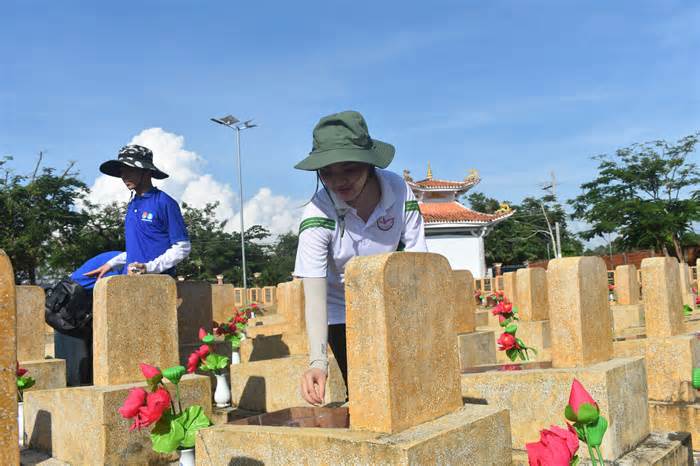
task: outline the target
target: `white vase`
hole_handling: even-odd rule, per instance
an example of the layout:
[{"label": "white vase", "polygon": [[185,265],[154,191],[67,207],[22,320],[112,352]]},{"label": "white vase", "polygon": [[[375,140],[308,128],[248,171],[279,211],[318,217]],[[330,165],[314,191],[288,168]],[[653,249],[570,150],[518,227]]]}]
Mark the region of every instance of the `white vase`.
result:
[{"label": "white vase", "polygon": [[214,395],[214,399],[216,406],[222,408],[230,406],[231,398],[231,392],[224,374],[215,374],[216,380],[216,386]]},{"label": "white vase", "polygon": [[25,444],[24,439],[24,417],[23,402],[18,402],[18,412],[17,416],[18,426],[18,438],[20,447],[24,447]]},{"label": "white vase", "polygon": [[195,466],[195,448],[186,449],[180,450],[180,455],[179,466]]},{"label": "white vase", "polygon": [[249,318],[254,319],[255,319],[255,312],[253,311],[251,311],[251,317]]},{"label": "white vase", "polygon": [[231,355],[231,359],[230,361],[232,365],[235,364],[240,364],[241,360],[239,351],[235,350],[233,350]]}]

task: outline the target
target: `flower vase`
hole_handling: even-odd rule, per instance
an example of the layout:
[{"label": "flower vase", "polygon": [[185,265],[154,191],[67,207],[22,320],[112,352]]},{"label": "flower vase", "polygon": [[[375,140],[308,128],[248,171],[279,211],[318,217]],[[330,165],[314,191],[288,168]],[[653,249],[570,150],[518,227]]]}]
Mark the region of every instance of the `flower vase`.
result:
[{"label": "flower vase", "polygon": [[615,298],[614,293],[610,292],[609,295],[609,301],[615,301]]},{"label": "flower vase", "polygon": [[224,374],[215,374],[216,380],[216,386],[214,396],[214,400],[217,407],[222,408],[229,407],[231,403],[231,392]]},{"label": "flower vase", "polygon": [[24,447],[25,442],[24,441],[24,415],[23,402],[19,401],[18,404],[18,411],[17,415],[18,427],[18,438],[20,447]]},{"label": "flower vase", "polygon": [[195,449],[193,448],[186,449],[180,450],[180,455],[179,466],[195,466]]},{"label": "flower vase", "polygon": [[231,359],[230,362],[232,365],[236,364],[240,364],[241,360],[240,358],[240,354],[238,350],[233,350],[231,355]]}]

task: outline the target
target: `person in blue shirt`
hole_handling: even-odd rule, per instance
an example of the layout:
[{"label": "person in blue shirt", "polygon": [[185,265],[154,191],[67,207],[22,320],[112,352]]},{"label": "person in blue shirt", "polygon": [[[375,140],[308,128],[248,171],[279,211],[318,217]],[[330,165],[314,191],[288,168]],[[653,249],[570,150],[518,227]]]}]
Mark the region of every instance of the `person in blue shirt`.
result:
[{"label": "person in blue shirt", "polygon": [[178,203],[164,192],[153,186],[152,179],[164,179],[169,176],[157,168],[153,163],[153,154],[150,149],[139,145],[127,145],[120,150],[117,159],[107,161],[100,165],[100,171],[107,175],[121,178],[127,188],[132,191],[132,198],[128,204],[125,219],[125,229],[126,251],[87,273],[87,276],[99,278],[105,275],[108,271],[123,267],[123,273],[135,274],[144,273],[162,273],[174,276],[175,266],[189,255],[191,245],[185,224]]},{"label": "person in blue shirt", "polygon": [[[63,321],[55,322],[47,318],[47,322],[54,326],[54,349],[55,357],[66,361],[66,381],[68,386],[75,386],[92,384],[92,291],[97,280],[95,276],[87,276],[86,273],[96,268],[122,253],[122,251],[110,251],[96,255],[85,262],[70,275],[70,280],[81,286],[74,292],[83,294],[86,299],[79,299],[72,305],[66,304],[64,311],[79,311],[81,315],[89,317],[65,326]],[[121,270],[116,269],[106,272],[104,276],[120,274]],[[52,300],[48,299],[47,304],[51,305]],[[85,292],[78,291],[81,287]],[[76,310],[75,306],[81,308]]]}]

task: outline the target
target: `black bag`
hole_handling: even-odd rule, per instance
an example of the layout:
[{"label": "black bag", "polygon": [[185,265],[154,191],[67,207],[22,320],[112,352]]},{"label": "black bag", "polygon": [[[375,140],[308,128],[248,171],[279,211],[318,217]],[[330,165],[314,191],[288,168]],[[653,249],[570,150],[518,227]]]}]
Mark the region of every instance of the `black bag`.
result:
[{"label": "black bag", "polygon": [[67,332],[84,328],[91,325],[92,319],[92,293],[84,288],[79,284],[69,278],[60,281],[49,290],[47,292],[45,307],[45,320],[48,325],[59,331]]}]

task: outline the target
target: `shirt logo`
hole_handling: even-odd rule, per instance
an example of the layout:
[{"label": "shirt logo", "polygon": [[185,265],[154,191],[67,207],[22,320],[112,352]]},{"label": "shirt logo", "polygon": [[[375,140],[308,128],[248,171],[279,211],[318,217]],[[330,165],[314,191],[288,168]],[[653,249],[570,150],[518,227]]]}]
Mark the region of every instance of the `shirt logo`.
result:
[{"label": "shirt logo", "polygon": [[150,213],[146,211],[143,211],[141,216],[141,220],[144,221],[148,222],[152,222],[153,218],[153,213]]},{"label": "shirt logo", "polygon": [[377,225],[379,229],[383,231],[387,231],[391,229],[393,227],[395,219],[392,217],[382,216],[377,219]]}]

